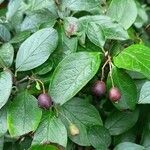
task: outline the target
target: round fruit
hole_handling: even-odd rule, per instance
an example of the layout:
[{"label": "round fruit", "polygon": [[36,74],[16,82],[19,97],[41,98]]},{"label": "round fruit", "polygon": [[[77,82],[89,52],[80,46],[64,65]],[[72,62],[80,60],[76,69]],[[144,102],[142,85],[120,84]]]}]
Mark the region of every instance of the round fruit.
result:
[{"label": "round fruit", "polygon": [[106,86],[104,82],[99,80],[97,80],[94,84],[92,88],[92,91],[93,95],[94,95],[98,97],[103,96],[105,94],[106,90]]},{"label": "round fruit", "polygon": [[70,133],[73,137],[74,136],[79,134],[79,130],[77,126],[76,125],[71,123],[69,126]]},{"label": "round fruit", "polygon": [[38,104],[40,108],[42,108],[49,109],[52,105],[52,101],[51,97],[47,94],[45,93],[43,93],[39,95],[38,98]]},{"label": "round fruit", "polygon": [[109,91],[109,99],[114,102],[116,102],[120,100],[121,98],[121,93],[119,89],[115,87],[112,87]]}]

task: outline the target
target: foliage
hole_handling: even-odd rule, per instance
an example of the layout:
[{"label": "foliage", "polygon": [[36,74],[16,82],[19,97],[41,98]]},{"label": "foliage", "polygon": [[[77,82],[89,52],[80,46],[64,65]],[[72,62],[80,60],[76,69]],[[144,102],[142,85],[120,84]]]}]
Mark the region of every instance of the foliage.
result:
[{"label": "foliage", "polygon": [[[0,0],[0,150],[59,150],[90,150],[94,149],[99,150],[150,150],[150,145],[150,86],[150,26],[149,22],[150,16],[150,0],[84,0]],[[42,97],[38,98],[41,93]]]}]

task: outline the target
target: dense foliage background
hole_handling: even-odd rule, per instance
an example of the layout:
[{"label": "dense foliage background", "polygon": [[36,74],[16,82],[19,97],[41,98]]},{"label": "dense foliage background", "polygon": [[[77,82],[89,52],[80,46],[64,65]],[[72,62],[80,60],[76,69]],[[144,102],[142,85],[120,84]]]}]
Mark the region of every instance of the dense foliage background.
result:
[{"label": "dense foliage background", "polygon": [[[150,66],[150,0],[144,0],[61,0],[0,0],[0,150],[56,150],[60,149],[65,150],[136,150],[150,150]],[[42,100],[38,96],[43,93],[48,93],[50,101],[45,105],[38,102]],[[102,94],[95,93],[95,83],[99,83],[100,79],[103,84]],[[110,93],[112,87],[117,87],[119,95],[117,99],[113,99]],[[51,105],[51,98],[54,103]]]}]

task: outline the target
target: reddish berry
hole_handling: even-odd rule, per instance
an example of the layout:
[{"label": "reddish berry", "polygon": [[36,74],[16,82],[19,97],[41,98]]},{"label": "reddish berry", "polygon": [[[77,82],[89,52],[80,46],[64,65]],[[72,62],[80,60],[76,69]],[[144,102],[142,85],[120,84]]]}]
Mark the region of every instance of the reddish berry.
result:
[{"label": "reddish berry", "polygon": [[116,102],[120,100],[121,98],[121,93],[119,89],[115,87],[112,87],[109,91],[109,99],[114,102]]},{"label": "reddish berry", "polygon": [[94,84],[92,88],[92,91],[93,95],[94,95],[98,97],[103,96],[105,94],[106,90],[106,86],[104,82],[99,80],[97,80]]},{"label": "reddish berry", "polygon": [[38,104],[40,108],[42,108],[49,109],[52,105],[52,101],[51,97],[47,94],[42,93],[42,95],[41,93],[38,97]]}]

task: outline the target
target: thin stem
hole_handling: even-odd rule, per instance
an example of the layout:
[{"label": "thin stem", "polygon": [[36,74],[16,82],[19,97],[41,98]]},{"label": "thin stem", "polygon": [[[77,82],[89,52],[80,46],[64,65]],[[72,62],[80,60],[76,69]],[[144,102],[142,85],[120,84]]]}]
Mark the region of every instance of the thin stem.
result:
[{"label": "thin stem", "polygon": [[109,59],[107,59],[107,60],[104,64],[102,68],[101,81],[104,79],[104,72],[105,66],[109,63]]},{"label": "thin stem", "polygon": [[109,66],[110,72],[110,76],[112,84],[112,87],[114,87],[114,83],[112,75],[112,65],[111,58],[112,57],[108,56],[109,60]]}]

